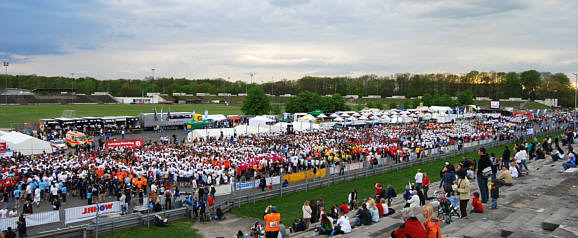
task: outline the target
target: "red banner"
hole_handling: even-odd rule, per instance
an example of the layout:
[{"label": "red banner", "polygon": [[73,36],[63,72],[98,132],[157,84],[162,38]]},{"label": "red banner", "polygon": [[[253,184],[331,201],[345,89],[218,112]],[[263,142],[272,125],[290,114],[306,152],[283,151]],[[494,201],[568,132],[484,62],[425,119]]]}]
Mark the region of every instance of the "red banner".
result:
[{"label": "red banner", "polygon": [[105,147],[106,145],[106,149],[113,148],[138,148],[143,146],[143,141],[142,139],[139,139],[135,140],[126,140],[110,141],[106,142]]},{"label": "red banner", "polygon": [[7,150],[6,143],[4,142],[0,142],[0,151],[6,151]]}]

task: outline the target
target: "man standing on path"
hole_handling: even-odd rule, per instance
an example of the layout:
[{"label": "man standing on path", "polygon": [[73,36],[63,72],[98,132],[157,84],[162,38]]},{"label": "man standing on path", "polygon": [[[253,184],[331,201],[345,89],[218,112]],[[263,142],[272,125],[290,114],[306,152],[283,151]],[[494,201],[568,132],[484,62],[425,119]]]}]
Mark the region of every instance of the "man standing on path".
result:
[{"label": "man standing on path", "polygon": [[481,196],[482,203],[487,203],[489,198],[488,184],[488,177],[484,176],[483,171],[491,166],[491,161],[489,157],[486,153],[485,147],[484,149],[483,147],[479,149],[478,154],[480,157],[477,168],[478,168],[477,175],[477,180],[479,189]]},{"label": "man standing on path", "polygon": [[[266,233],[266,238],[276,238],[278,237],[280,218],[280,214],[276,212],[276,207],[271,205],[269,205],[266,209],[264,213],[264,218],[266,225],[265,231]],[[271,214],[268,214],[269,210],[271,210]]]}]

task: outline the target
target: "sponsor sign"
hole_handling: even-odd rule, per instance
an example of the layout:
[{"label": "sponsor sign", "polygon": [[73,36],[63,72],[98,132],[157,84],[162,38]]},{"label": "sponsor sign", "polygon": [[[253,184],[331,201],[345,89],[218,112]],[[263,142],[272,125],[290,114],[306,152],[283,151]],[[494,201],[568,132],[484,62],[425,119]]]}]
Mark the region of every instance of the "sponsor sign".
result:
[{"label": "sponsor sign", "polygon": [[121,203],[117,201],[116,202],[104,203],[79,207],[65,209],[65,224],[77,222],[87,220],[94,218],[98,215],[100,216],[105,215],[121,213]]},{"label": "sponsor sign", "polygon": [[256,185],[255,184],[254,182],[246,182],[244,183],[236,183],[235,186],[235,190],[240,190],[252,188]]},{"label": "sponsor sign", "polygon": [[500,101],[491,101],[491,109],[499,109],[500,107]]},{"label": "sponsor sign", "polygon": [[[28,227],[60,222],[59,211],[51,211],[49,212],[36,213],[25,215],[26,225]],[[16,230],[17,226],[18,217],[12,217],[8,218],[4,218],[0,219],[0,229],[4,231],[10,227],[14,230]]]},{"label": "sponsor sign", "polygon": [[0,142],[0,151],[6,151],[7,149],[6,143],[4,142]]},{"label": "sponsor sign", "polygon": [[139,148],[143,146],[143,144],[144,144],[142,139],[138,139],[136,140],[126,140],[110,141],[106,142],[105,147],[106,145],[106,149],[113,148]]}]

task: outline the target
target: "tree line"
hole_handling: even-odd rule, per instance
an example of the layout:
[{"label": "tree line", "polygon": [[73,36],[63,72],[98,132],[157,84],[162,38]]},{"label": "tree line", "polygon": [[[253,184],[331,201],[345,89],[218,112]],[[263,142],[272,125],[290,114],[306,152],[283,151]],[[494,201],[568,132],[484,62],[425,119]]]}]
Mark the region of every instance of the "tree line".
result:
[{"label": "tree line", "polygon": [[[257,84],[248,84],[240,80],[232,81],[221,79],[201,79],[191,80],[183,78],[146,78],[142,80],[128,79],[104,80],[98,80],[88,77],[74,78],[74,88],[77,93],[109,92],[112,96],[140,96],[152,91],[164,93],[229,93],[233,94],[246,93],[251,87],[261,87],[266,94],[277,95],[290,94],[295,95],[307,91],[321,95],[357,95],[361,96],[378,95],[382,97],[399,96],[413,97],[427,95],[441,95],[457,96],[461,91],[470,90],[474,97],[488,97],[492,99],[508,98],[512,97],[530,99],[558,98],[561,106],[571,106],[574,102],[574,88],[565,74],[561,73],[552,74],[548,73],[541,73],[535,70],[529,70],[520,73],[514,72],[484,72],[472,71],[464,75],[444,73],[420,74],[400,73],[389,76],[366,75],[358,77],[316,77],[308,76],[295,80],[282,80]],[[29,89],[44,88],[72,88],[73,79],[64,77],[49,77],[33,75],[8,75],[8,87],[13,87]]]}]

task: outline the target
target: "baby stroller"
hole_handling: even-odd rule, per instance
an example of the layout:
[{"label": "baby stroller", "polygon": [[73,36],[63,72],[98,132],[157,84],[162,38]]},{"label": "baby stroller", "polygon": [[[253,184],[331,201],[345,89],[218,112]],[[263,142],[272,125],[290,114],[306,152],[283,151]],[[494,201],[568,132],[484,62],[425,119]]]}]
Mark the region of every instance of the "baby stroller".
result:
[{"label": "baby stroller", "polygon": [[168,220],[166,218],[164,219],[160,216],[158,215],[154,215],[153,220],[153,224],[160,227],[165,227],[169,226],[168,224]]},{"label": "baby stroller", "polygon": [[265,237],[265,231],[262,225],[257,222],[256,222],[254,226],[251,229],[251,237],[258,238]]},{"label": "baby stroller", "polygon": [[449,225],[452,221],[452,216],[458,217],[459,219],[460,215],[460,214],[456,207],[457,207],[457,199],[452,197],[448,197],[442,196],[437,195],[437,191],[435,191],[433,196],[431,197],[433,198],[437,198],[437,204],[438,202],[437,211],[437,215],[440,220],[445,221]]}]

